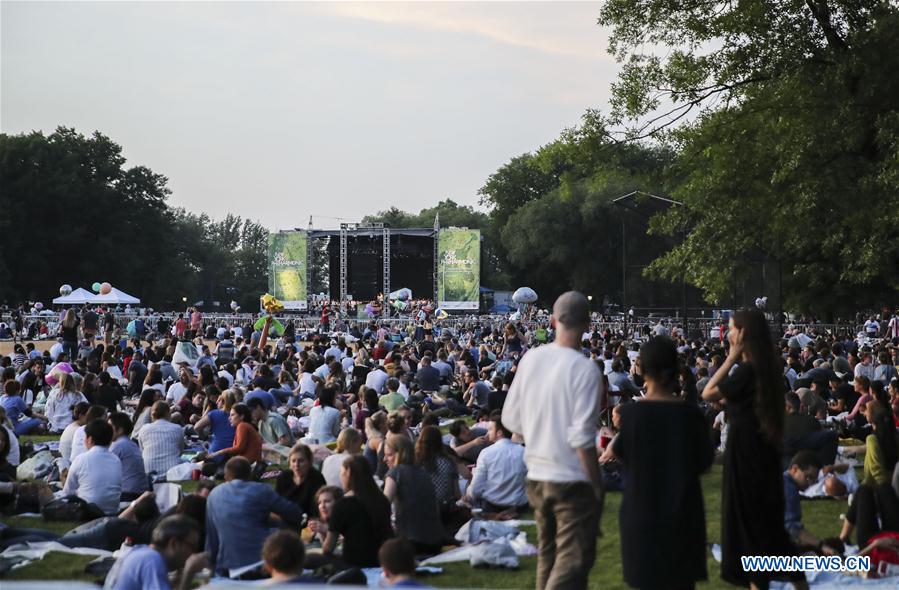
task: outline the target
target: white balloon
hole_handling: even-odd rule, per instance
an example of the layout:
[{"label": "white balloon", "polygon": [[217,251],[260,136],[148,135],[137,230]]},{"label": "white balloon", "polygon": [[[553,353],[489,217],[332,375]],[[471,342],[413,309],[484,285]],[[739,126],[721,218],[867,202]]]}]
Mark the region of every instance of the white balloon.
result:
[{"label": "white balloon", "polygon": [[71,294],[73,290],[70,284],[64,284],[60,287],[59,291],[61,296],[67,296]]},{"label": "white balloon", "polygon": [[538,297],[535,291],[528,287],[520,287],[513,293],[512,300],[517,304],[529,304],[537,301]]}]

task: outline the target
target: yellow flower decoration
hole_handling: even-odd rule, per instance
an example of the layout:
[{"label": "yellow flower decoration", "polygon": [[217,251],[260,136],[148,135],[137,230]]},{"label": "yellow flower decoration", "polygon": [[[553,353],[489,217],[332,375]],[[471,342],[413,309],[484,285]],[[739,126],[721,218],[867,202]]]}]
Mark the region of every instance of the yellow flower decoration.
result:
[{"label": "yellow flower decoration", "polygon": [[276,299],[273,295],[267,293],[261,297],[262,307],[270,314],[285,310],[283,303]]}]

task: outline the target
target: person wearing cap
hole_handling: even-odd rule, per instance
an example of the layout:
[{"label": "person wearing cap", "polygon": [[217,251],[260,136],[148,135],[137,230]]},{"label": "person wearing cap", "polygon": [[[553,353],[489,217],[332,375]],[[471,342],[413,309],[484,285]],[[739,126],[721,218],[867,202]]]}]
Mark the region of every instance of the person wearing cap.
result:
[{"label": "person wearing cap", "polygon": [[537,589],[561,587],[584,588],[596,556],[596,541],[604,494],[600,478],[595,442],[603,385],[602,376],[596,364],[580,352],[581,338],[589,326],[589,303],[583,294],[572,291],[559,296],[553,307],[552,325],[556,332],[555,342],[528,351],[521,359],[504,405],[501,420],[509,430],[522,436],[525,443],[525,460],[528,470],[528,498],[535,511],[538,529],[538,557],[536,583]]}]

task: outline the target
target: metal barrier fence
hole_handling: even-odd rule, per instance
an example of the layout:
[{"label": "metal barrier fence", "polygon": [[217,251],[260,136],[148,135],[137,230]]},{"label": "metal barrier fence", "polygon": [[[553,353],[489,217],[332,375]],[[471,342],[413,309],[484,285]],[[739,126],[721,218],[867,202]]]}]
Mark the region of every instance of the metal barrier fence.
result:
[{"label": "metal barrier fence", "polygon": [[[442,328],[448,328],[455,333],[475,329],[500,329],[511,320],[506,314],[472,315],[454,315],[434,323]],[[650,334],[659,321],[657,318],[641,317],[628,319],[627,323],[620,319],[610,321],[594,317],[591,328],[600,332],[607,330],[622,335],[626,326],[628,336],[638,336]],[[403,329],[416,322],[413,317],[403,317],[370,319],[344,318],[331,322],[331,331],[348,331],[354,328],[364,331],[372,322],[391,328]],[[816,333],[835,335],[844,333],[852,337],[864,330],[863,325],[848,323],[828,324],[783,323],[784,331],[789,326],[805,331],[810,328]],[[203,325],[246,326],[258,320],[259,314],[245,313],[203,313]],[[115,312],[116,329],[124,330],[131,321],[138,318],[142,319],[150,330],[155,329],[157,321],[163,317],[171,321],[177,318],[178,312],[139,314],[135,313]],[[702,318],[688,318],[687,325],[690,337],[710,338],[723,323],[721,319]],[[47,337],[55,336],[61,318],[57,312],[24,315],[24,326],[47,324]],[[319,316],[278,314],[276,318],[283,323],[293,321],[297,331],[312,331],[320,328]],[[529,327],[549,323],[549,316],[539,316],[522,322]],[[14,326],[14,316],[9,312],[0,314],[0,322]],[[682,321],[676,317],[666,321],[667,327],[682,327]],[[772,332],[777,335],[781,335],[778,324],[771,322]]]}]

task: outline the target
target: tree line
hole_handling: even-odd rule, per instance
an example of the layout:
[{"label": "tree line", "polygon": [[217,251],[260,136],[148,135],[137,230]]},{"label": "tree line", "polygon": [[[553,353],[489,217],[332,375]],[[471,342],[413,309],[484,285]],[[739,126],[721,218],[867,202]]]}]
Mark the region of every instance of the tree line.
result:
[{"label": "tree line", "polygon": [[[587,110],[579,124],[546,145],[515,156],[488,177],[478,193],[483,211],[446,200],[416,213],[390,209],[365,217],[397,227],[430,227],[438,212],[442,226],[459,225],[483,230],[482,284],[497,288],[532,287],[546,299],[574,287],[608,303],[621,303],[624,288],[633,305],[678,307],[686,280],[689,305],[709,304],[725,307],[748,303],[771,287],[775,273],[784,308],[826,316],[899,303],[899,76],[899,7],[888,1],[796,0],[775,3],[671,2],[664,0],[605,0],[598,21],[612,30],[610,50],[622,64],[607,111]],[[98,132],[87,138],[63,127],[48,136],[38,133],[0,137],[0,302],[43,296],[65,282],[84,284],[103,279],[133,290],[158,306],[181,306],[181,297],[238,302],[251,308],[265,287],[265,227],[230,215],[219,221],[167,206],[166,178],[142,166],[125,169],[120,147]],[[637,191],[636,212],[614,205],[615,198]],[[679,204],[654,208],[639,195],[660,195]],[[762,283],[746,287],[761,267]]]}]

